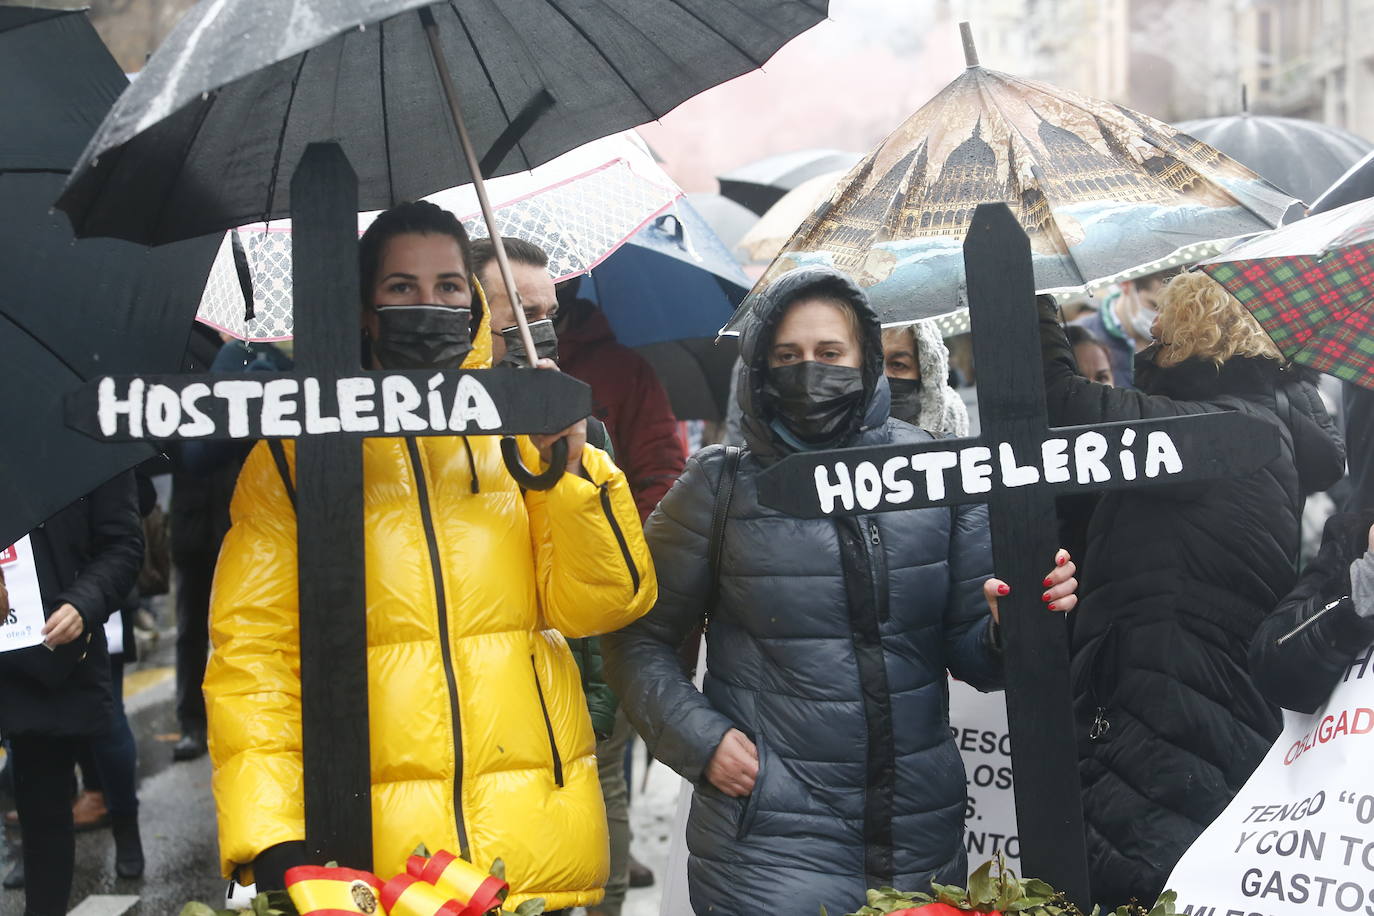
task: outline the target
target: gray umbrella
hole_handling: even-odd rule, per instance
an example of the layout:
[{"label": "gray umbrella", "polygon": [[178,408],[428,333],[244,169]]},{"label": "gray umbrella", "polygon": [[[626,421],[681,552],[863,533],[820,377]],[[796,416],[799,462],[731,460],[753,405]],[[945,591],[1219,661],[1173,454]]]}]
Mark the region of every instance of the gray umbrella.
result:
[{"label": "gray umbrella", "polygon": [[429,4],[421,0],[202,0],[181,21],[113,109],[87,149],[58,205],[69,214],[79,235],[106,235],[155,244],[290,214],[288,182],[307,142],[338,139],[359,177],[359,206],[370,211],[473,180],[459,146],[419,11],[426,7],[436,21],[441,53],[463,98],[464,115],[486,177],[525,170],[590,140],[659,117],[696,93],[760,66],[782,45],[826,16],[827,0],[468,0]]},{"label": "gray umbrella", "polygon": [[1372,144],[1362,138],[1335,127],[1304,119],[1247,114],[1189,121],[1176,125],[1179,130],[1223,152],[1281,189],[1306,202],[1312,202],[1370,149]]},{"label": "gray umbrella", "polygon": [[1374,196],[1374,152],[1369,152],[1321,194],[1312,204],[1308,214],[1316,215],[1359,200]]},{"label": "gray umbrella", "polygon": [[859,153],[830,149],[804,149],[766,157],[744,165],[718,176],[721,194],[762,215],[788,192],[809,179],[825,173],[849,169],[863,157]]}]

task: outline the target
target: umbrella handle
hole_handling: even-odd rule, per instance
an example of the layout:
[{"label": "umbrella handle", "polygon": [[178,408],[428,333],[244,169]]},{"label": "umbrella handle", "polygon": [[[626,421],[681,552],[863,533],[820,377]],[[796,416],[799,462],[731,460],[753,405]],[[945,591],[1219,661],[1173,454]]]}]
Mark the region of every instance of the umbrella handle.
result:
[{"label": "umbrella handle", "polygon": [[506,468],[512,477],[523,489],[541,491],[548,490],[555,486],[565,472],[568,456],[568,445],[566,437],[557,440],[553,443],[550,467],[538,475],[532,472],[523,464],[516,439],[509,436],[501,438],[500,448]]}]

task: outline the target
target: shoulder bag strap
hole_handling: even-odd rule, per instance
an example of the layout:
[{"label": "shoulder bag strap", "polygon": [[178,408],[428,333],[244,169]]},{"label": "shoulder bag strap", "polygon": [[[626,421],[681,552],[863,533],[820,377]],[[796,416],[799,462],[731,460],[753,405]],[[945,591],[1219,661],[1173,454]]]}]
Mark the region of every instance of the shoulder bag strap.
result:
[{"label": "shoulder bag strap", "polygon": [[268,438],[267,443],[279,473],[286,493],[295,511],[296,507],[296,499],[295,488],[291,478],[289,466],[281,440]]},{"label": "shoulder bag strap", "polygon": [[740,447],[726,445],[721,477],[716,490],[708,550],[710,583],[703,619],[703,634],[707,631],[719,596],[721,559],[728,513],[742,452]]}]

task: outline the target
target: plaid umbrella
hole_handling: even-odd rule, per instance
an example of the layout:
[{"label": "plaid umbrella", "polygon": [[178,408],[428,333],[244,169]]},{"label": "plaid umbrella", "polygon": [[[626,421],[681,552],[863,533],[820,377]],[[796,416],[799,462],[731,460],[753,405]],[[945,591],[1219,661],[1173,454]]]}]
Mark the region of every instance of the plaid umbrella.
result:
[{"label": "plaid umbrella", "polygon": [[1265,233],[1199,266],[1246,306],[1288,359],[1364,387],[1374,389],[1374,246],[1374,200],[1365,200]]}]

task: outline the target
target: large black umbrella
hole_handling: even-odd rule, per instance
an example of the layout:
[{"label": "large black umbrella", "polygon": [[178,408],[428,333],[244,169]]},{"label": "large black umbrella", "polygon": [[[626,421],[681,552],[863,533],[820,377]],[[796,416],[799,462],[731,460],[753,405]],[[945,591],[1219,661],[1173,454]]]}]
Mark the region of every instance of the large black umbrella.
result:
[{"label": "large black umbrella", "polygon": [[1223,152],[1281,189],[1306,202],[1312,202],[1364,154],[1370,151],[1372,145],[1362,138],[1338,128],[1305,119],[1245,114],[1188,121],[1176,125],[1179,130]]},{"label": "large black umbrella", "polygon": [[153,250],[125,242],[101,240],[75,241],[68,221],[50,208],[87,139],[127,81],[83,13],[0,7],[0,254],[0,340],[6,373],[5,396],[0,399],[0,426],[9,438],[4,463],[6,484],[0,491],[0,544],[11,543],[71,501],[154,453],[148,445],[99,443],[64,426],[62,399],[87,377],[106,373],[175,371],[219,240],[201,239]]},{"label": "large black umbrella", "polygon": [[1359,200],[1374,196],[1374,152],[1370,152],[1352,166],[1314,201],[1309,211],[1309,215],[1316,215]]},{"label": "large black umbrella", "polygon": [[788,192],[809,179],[825,173],[848,170],[863,157],[859,153],[828,149],[804,149],[770,156],[749,163],[718,176],[720,194],[741,204],[761,216]]},{"label": "large black umbrella", "polygon": [[786,42],[825,17],[828,0],[458,0],[431,4],[423,0],[202,0],[178,24],[101,126],[59,202],[81,235],[106,235],[155,244],[290,214],[288,182],[307,142],[337,139],[358,175],[360,208],[376,210],[474,180],[457,141],[420,12],[427,9],[436,23],[441,54],[463,99],[464,115],[486,178],[530,168],[591,140],[659,117],[708,87],[757,68]]}]

